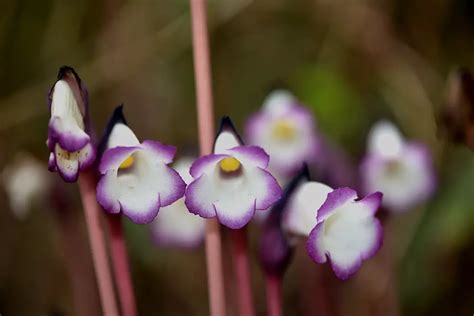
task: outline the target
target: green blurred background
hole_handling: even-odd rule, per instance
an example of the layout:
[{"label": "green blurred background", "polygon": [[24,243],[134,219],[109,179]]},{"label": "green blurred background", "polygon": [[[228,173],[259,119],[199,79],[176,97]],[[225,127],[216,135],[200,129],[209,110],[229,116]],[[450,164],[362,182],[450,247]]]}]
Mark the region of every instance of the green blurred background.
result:
[{"label": "green blurred background", "polygon": [[[469,0],[296,0],[230,0],[209,2],[209,24],[216,117],[229,114],[240,128],[248,115],[259,108],[266,94],[274,87],[286,87],[313,110],[320,130],[344,148],[357,164],[365,150],[365,137],[372,123],[381,118],[392,119],[407,136],[427,143],[434,154],[439,177],[439,188],[434,199],[419,208],[386,221],[386,243],[380,254],[366,264],[356,277],[347,282],[338,281],[323,269],[312,265],[301,246],[286,277],[284,294],[286,315],[321,315],[316,298],[321,292],[329,292],[333,315],[388,315],[393,306],[399,306],[401,315],[471,315],[474,311],[474,158],[469,150],[438,138],[436,118],[444,103],[446,77],[453,66],[474,66],[474,2]],[[64,64],[74,66],[89,88],[91,110],[96,129],[100,134],[113,107],[123,102],[129,123],[140,139],[156,139],[179,146],[178,153],[198,149],[189,7],[185,0],[123,1],[0,0],[0,169],[15,161],[18,152],[29,152],[46,164],[48,153],[45,144],[49,115],[45,98],[60,66]],[[82,272],[78,277],[92,301],[81,311],[89,315],[97,313],[97,299],[88,249],[71,248],[62,236],[61,217],[48,203],[36,205],[25,220],[19,220],[12,215],[7,194],[2,189],[0,198],[0,315],[76,315],[67,262],[76,262]],[[125,220],[140,315],[206,315],[208,311],[204,254],[202,249],[184,251],[158,248],[152,244],[146,227],[133,225]],[[68,220],[79,232],[72,244],[88,247],[76,185],[66,185]],[[261,273],[255,260],[252,264],[255,287],[254,292],[259,315],[265,311]],[[313,285],[325,274],[324,287]],[[252,226],[252,236],[258,237],[258,226]],[[232,272],[226,267],[228,282],[232,282]]]}]

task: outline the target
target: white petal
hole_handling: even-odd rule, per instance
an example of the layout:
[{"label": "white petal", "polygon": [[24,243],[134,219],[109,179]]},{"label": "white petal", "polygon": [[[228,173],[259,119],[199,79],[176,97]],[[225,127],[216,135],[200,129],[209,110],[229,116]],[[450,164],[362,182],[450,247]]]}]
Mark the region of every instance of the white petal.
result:
[{"label": "white petal", "polygon": [[297,102],[297,99],[289,92],[285,90],[275,90],[268,95],[264,101],[263,107],[265,111],[272,115],[280,116],[288,110],[293,104]]},{"label": "white petal", "polygon": [[223,130],[218,136],[215,142],[214,147],[214,154],[225,154],[227,149],[230,149],[241,145],[238,138],[236,136],[232,131],[228,130]]},{"label": "white petal", "polygon": [[64,122],[64,126],[68,126],[75,125],[82,130],[84,129],[83,117],[81,113],[73,92],[68,83],[64,80],[58,80],[55,85],[52,96],[51,111],[51,116],[61,118]]},{"label": "white petal", "polygon": [[120,146],[136,146],[140,144],[140,143],[133,131],[126,125],[122,123],[118,123],[114,125],[114,126],[110,134],[107,145],[106,149],[112,148]]},{"label": "white petal", "polygon": [[400,155],[403,148],[404,142],[403,138],[398,129],[391,123],[387,121],[381,121],[374,126],[369,133],[368,142],[368,148],[369,152],[376,155],[380,155],[387,158],[397,157]]},{"label": "white petal", "polygon": [[316,182],[308,182],[299,186],[290,201],[285,213],[283,224],[285,229],[295,234],[306,236],[308,236],[312,229],[316,226],[317,220],[317,212],[326,199],[328,194],[334,190],[332,188],[324,184]]},{"label": "white petal", "polygon": [[187,185],[193,181],[193,178],[189,172],[191,166],[194,160],[194,158],[186,157],[184,157],[179,159],[173,164],[173,168],[179,173],[181,177]]},{"label": "white petal", "polygon": [[204,237],[206,221],[202,218],[189,212],[184,203],[184,198],[183,198],[168,206],[161,208],[158,215],[152,223],[152,232],[157,242],[166,246],[178,246],[191,247],[196,246],[202,241]]}]

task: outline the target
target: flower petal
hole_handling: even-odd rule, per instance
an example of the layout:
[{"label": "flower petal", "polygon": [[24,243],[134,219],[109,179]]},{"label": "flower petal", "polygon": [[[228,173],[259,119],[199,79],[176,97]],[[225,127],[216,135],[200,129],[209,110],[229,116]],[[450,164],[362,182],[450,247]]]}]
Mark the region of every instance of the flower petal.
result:
[{"label": "flower petal", "polygon": [[317,214],[317,222],[319,223],[323,221],[340,207],[348,202],[353,201],[357,198],[357,192],[352,189],[345,187],[347,188],[339,188],[328,194],[326,200],[318,211]]},{"label": "flower petal", "polygon": [[[79,174],[79,161],[76,159],[75,154],[70,154],[69,152],[62,149],[59,144],[56,144],[55,151],[55,155],[56,167],[60,175],[64,181],[69,182],[73,182],[77,181]],[[73,157],[70,156],[73,155]]]},{"label": "flower petal", "polygon": [[212,172],[216,165],[219,161],[226,157],[228,157],[228,155],[220,154],[210,154],[212,155],[207,155],[199,158],[195,160],[190,169],[190,173],[195,179],[200,177],[203,173],[207,173]]},{"label": "flower petal", "polygon": [[144,140],[141,146],[141,147],[145,149],[152,154],[155,159],[159,161],[161,161],[167,164],[171,163],[176,153],[176,148],[175,146],[165,145],[157,141],[148,140]]},{"label": "flower petal", "polygon": [[386,158],[391,158],[396,157],[400,155],[404,144],[403,138],[399,131],[391,122],[387,121],[381,121],[374,126],[369,133],[368,140],[368,149],[369,153],[382,156]]},{"label": "flower petal", "polygon": [[56,116],[51,118],[49,125],[49,130],[48,134],[50,149],[52,149],[56,143],[59,143],[62,148],[69,151],[74,151],[79,150],[85,146],[90,141],[90,137],[73,121],[66,118],[61,118]]},{"label": "flower petal", "polygon": [[300,185],[294,193],[284,213],[283,224],[284,228],[294,234],[308,236],[317,223],[317,213],[327,198],[329,193],[333,191],[332,188],[324,184],[316,182],[307,182]]},{"label": "flower petal", "polygon": [[232,229],[239,229],[246,225],[252,218],[255,213],[255,206],[256,200],[250,196],[239,192],[235,192],[234,194],[220,199],[214,203],[215,211],[217,215],[219,222],[225,226]]},{"label": "flower petal", "polygon": [[124,190],[122,190],[119,200],[123,214],[130,218],[135,224],[146,224],[152,221],[158,214],[160,202],[160,195],[154,190],[144,185],[142,185]]},{"label": "flower petal", "polygon": [[268,208],[273,204],[280,199],[282,193],[282,189],[274,177],[267,171],[258,167],[254,167],[249,170],[246,170],[246,177],[248,178],[246,190],[256,199],[255,206],[257,210],[264,210]]},{"label": "flower petal", "polygon": [[151,224],[152,235],[155,242],[160,245],[166,247],[177,247],[192,248],[200,245],[204,239],[206,220],[189,212],[184,203],[184,198],[183,198],[168,206],[161,208],[158,215]]},{"label": "flower petal", "polygon": [[407,210],[426,200],[432,195],[436,188],[436,179],[431,156],[426,147],[420,144],[407,144],[403,150],[401,155],[397,158],[388,160],[380,156],[370,155],[364,159],[361,165],[360,170],[363,180],[363,186],[364,192],[382,191],[384,195],[383,205],[389,209],[397,212]]},{"label": "flower petal", "polygon": [[319,223],[312,229],[309,235],[308,239],[306,243],[306,249],[310,257],[317,263],[321,264],[326,262],[326,256],[325,249],[323,243],[323,238],[322,234],[324,233],[324,223]]},{"label": "flower petal", "polygon": [[224,117],[221,121],[221,125],[218,132],[214,143],[213,150],[213,154],[223,154],[228,149],[243,145],[243,142],[240,136],[237,132],[232,122],[229,117]]},{"label": "flower petal", "polygon": [[160,197],[160,206],[165,206],[169,205],[177,200],[183,196],[185,192],[186,185],[178,173],[178,172],[164,164],[157,164],[154,168],[150,168],[148,175],[146,176],[146,180],[151,188],[159,193]]},{"label": "flower petal", "polygon": [[185,196],[185,203],[190,212],[205,218],[211,218],[216,216],[216,212],[214,208],[213,204],[216,200],[216,197],[214,193],[214,186],[213,179],[212,175],[207,174],[203,173],[195,180],[187,186]]},{"label": "flower petal", "polygon": [[261,147],[255,146],[239,146],[227,150],[228,154],[235,157],[239,160],[245,165],[250,164],[248,165],[253,165],[259,167],[263,169],[267,168],[269,161],[269,156]]},{"label": "flower petal", "polygon": [[99,167],[99,173],[104,174],[110,170],[117,170],[123,161],[128,157],[140,149],[139,147],[135,146],[130,147],[118,146],[120,147],[109,148],[103,155]]},{"label": "flower petal", "polygon": [[119,201],[120,193],[121,191],[120,184],[117,180],[117,170],[108,170],[100,179],[97,186],[97,200],[100,205],[107,211],[115,214],[120,212],[121,208]]},{"label": "flower petal", "polygon": [[140,143],[138,139],[132,130],[125,124],[121,122],[117,122],[113,127],[107,140],[106,145],[104,149],[106,150],[110,148],[121,147],[119,146],[127,147],[138,146]]}]

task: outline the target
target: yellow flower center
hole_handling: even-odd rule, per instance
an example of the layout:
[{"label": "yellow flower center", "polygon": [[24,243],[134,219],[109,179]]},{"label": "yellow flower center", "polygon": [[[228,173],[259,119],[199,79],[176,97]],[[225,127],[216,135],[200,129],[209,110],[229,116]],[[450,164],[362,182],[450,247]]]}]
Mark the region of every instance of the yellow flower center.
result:
[{"label": "yellow flower center", "polygon": [[226,157],[220,161],[219,166],[221,170],[227,173],[234,172],[240,169],[241,165],[240,161],[237,159],[233,157]]},{"label": "yellow flower center", "polygon": [[125,169],[129,168],[133,165],[134,161],[133,155],[132,157],[131,155],[128,157],[120,164],[119,169]]},{"label": "yellow flower center", "polygon": [[292,139],[295,135],[296,134],[296,130],[294,124],[290,121],[286,119],[283,119],[276,121],[273,126],[272,131],[274,136],[282,140],[288,140]]}]

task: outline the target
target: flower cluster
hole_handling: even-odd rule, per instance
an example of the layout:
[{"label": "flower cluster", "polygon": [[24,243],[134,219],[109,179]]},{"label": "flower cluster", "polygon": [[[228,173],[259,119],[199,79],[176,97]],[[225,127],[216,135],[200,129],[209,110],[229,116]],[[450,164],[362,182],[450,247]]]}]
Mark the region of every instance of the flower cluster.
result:
[{"label": "flower cluster", "polygon": [[[360,199],[356,191],[347,187],[334,189],[326,184],[309,180],[308,164],[314,163],[321,147],[327,140],[317,135],[313,115],[288,92],[276,91],[267,98],[261,111],[252,116],[245,127],[250,145],[245,145],[228,116],[223,119],[215,140],[212,153],[193,160],[189,158],[180,160],[171,167],[177,148],[151,140],[140,141],[125,120],[122,105],[116,108],[96,150],[91,138],[87,91],[76,72],[71,67],[62,67],[49,95],[51,115],[47,144],[50,151],[49,169],[58,172],[65,181],[73,182],[78,179],[79,173],[94,164],[97,150],[99,180],[97,186],[97,202],[109,213],[122,213],[136,224],[150,223],[153,237],[158,244],[166,246],[193,247],[203,242],[206,218],[217,218],[222,225],[232,229],[239,229],[248,224],[258,211],[269,214],[264,225],[259,251],[261,264],[268,273],[282,274],[290,261],[294,242],[298,236],[307,238],[306,248],[309,255],[317,264],[329,261],[337,277],[347,279],[359,269],[362,262],[373,256],[382,245],[382,225],[375,215],[382,202],[388,209],[405,210],[428,198],[434,190],[434,174],[430,155],[423,145],[404,141],[397,129],[392,124],[385,122],[377,124],[369,135],[368,153],[361,165],[360,174],[366,196]],[[293,176],[282,193],[280,185]],[[330,158],[334,161],[346,161],[342,159]]]}]

